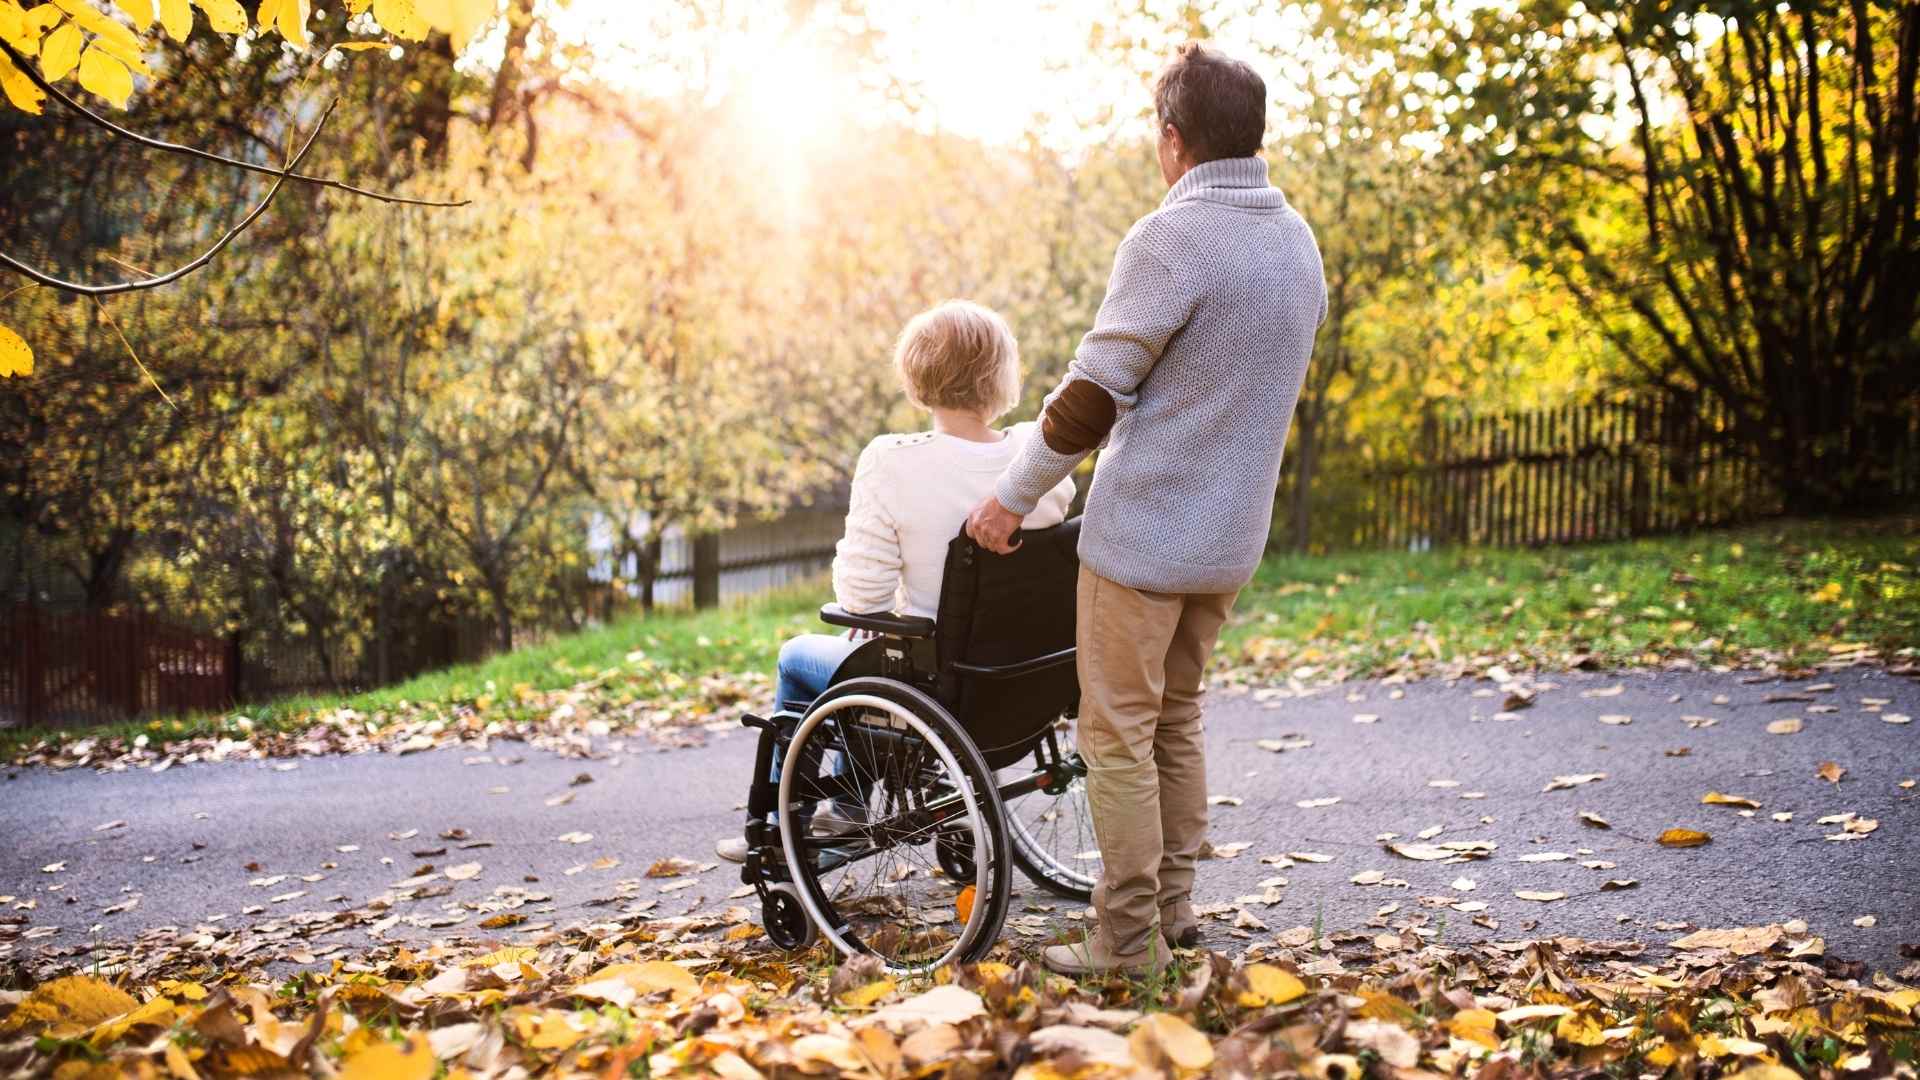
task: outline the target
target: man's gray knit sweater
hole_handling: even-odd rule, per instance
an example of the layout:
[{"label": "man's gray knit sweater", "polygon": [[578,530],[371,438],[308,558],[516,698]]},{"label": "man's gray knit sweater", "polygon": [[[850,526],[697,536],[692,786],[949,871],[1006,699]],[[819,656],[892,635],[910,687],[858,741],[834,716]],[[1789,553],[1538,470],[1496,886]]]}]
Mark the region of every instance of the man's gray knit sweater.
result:
[{"label": "man's gray knit sweater", "polygon": [[[1173,186],[1159,209],[1137,222],[1119,246],[1106,296],[1061,385],[1046,399],[1049,408],[1074,381],[1086,380],[1104,389],[1117,405],[1116,419],[1095,470],[1079,546],[1083,564],[1112,581],[1147,592],[1216,593],[1236,591],[1250,581],[1268,538],[1281,455],[1318,327],[1326,315],[1326,288],[1319,251],[1309,226],[1268,181],[1265,161],[1258,158],[1235,158],[1198,164]],[[998,481],[997,498],[1007,509],[1024,515],[1090,451],[1063,453],[1036,436]]]}]

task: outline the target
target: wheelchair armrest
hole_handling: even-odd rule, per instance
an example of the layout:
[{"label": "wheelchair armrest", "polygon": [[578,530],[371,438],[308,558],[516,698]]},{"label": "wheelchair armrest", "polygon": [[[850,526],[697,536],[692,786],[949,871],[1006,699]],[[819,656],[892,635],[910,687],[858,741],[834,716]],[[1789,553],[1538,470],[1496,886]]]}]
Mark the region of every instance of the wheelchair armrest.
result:
[{"label": "wheelchair armrest", "polygon": [[886,636],[905,638],[932,638],[937,624],[931,618],[897,615],[886,612],[871,614],[850,613],[837,603],[828,603],[820,609],[820,619],[829,624],[867,631]]}]

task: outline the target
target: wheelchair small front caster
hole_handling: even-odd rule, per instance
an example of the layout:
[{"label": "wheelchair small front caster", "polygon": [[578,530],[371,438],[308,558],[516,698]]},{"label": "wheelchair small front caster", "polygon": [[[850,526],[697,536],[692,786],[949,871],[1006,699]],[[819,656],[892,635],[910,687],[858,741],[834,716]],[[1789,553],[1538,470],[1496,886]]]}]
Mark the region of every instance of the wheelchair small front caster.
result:
[{"label": "wheelchair small front caster", "polygon": [[972,838],[971,833],[944,831],[936,835],[935,842],[936,861],[948,877],[961,884],[970,882],[976,877],[976,867],[973,856]]},{"label": "wheelchair small front caster", "polygon": [[790,951],[802,951],[811,947],[817,939],[819,933],[801,903],[795,886],[788,882],[768,886],[762,900],[762,922],[770,940],[783,949]]}]

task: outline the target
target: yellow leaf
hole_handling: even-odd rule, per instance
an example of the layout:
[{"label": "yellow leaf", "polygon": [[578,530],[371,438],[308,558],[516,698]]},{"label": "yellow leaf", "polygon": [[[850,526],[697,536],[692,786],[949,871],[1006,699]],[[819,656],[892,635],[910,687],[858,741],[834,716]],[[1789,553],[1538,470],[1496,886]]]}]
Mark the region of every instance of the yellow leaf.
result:
[{"label": "yellow leaf", "polygon": [[1660,846],[1687,848],[1700,846],[1710,842],[1711,836],[1703,832],[1681,828],[1669,828],[1659,835],[1657,842]]},{"label": "yellow leaf", "polygon": [[1491,1010],[1477,1008],[1460,1011],[1447,1021],[1447,1028],[1454,1037],[1492,1049],[1499,1049],[1500,1041],[1495,1031],[1497,1017]]},{"label": "yellow leaf", "polygon": [[137,49],[139,42],[131,30],[89,6],[84,0],[52,0],[56,6],[84,28],[103,37],[112,37],[127,48]]},{"label": "yellow leaf", "polygon": [[619,980],[640,994],[668,991],[679,1001],[696,996],[699,988],[697,980],[689,970],[669,961],[655,960],[641,963],[623,963],[606,966],[581,982],[585,984]]},{"label": "yellow leaf", "polygon": [[124,109],[133,91],[132,75],[120,61],[109,55],[96,44],[88,48],[82,56],[79,68],[79,81],[83,87],[113,103],[115,107]]},{"label": "yellow leaf", "polygon": [[1597,1009],[1589,1005],[1583,1005],[1558,1020],[1555,1034],[1560,1039],[1576,1046],[1599,1046],[1606,1042],[1603,1023]]},{"label": "yellow leaf", "polygon": [[446,33],[456,55],[464,51],[468,43],[495,16],[496,0],[413,0],[414,6],[420,17],[433,28]]},{"label": "yellow leaf", "polygon": [[156,1025],[163,1026],[171,1023],[174,1013],[174,1004],[162,995],[125,1014],[96,1026],[90,1036],[91,1043],[97,1048],[103,1047],[115,1041],[131,1029],[145,1025]]},{"label": "yellow leaf", "polygon": [[174,41],[185,41],[191,33],[193,19],[189,0],[158,0],[160,22],[167,33]]},{"label": "yellow leaf", "polygon": [[46,36],[41,48],[41,74],[50,82],[57,82],[67,77],[77,66],[84,42],[83,36],[76,22],[67,21]]},{"label": "yellow leaf", "polygon": [[405,1044],[382,1042],[366,1048],[346,1059],[338,1075],[338,1080],[430,1080],[435,1074],[437,1063],[426,1034],[415,1032]]},{"label": "yellow leaf", "polygon": [[115,0],[115,6],[129,17],[136,30],[145,31],[152,23],[154,16],[153,0]]},{"label": "yellow leaf", "polygon": [[408,40],[420,40],[425,38],[431,27],[421,15],[412,0],[373,0],[373,12],[381,27],[398,37]]},{"label": "yellow leaf", "polygon": [[1749,798],[1726,794],[1716,791],[1711,791],[1702,798],[1701,803],[1709,805],[1723,805],[1754,809],[1758,809],[1761,804]]},{"label": "yellow leaf", "polygon": [[36,1032],[43,1030],[58,1037],[67,1037],[88,1030],[101,1023],[135,1010],[140,1004],[126,992],[103,981],[89,976],[67,976],[43,984],[30,993],[8,1017],[0,1021],[0,1031],[31,1029]]},{"label": "yellow leaf", "polygon": [[838,999],[842,1004],[853,1007],[868,1007],[895,990],[897,984],[891,979],[880,979],[842,993]]},{"label": "yellow leaf", "polygon": [[383,51],[393,47],[390,42],[380,41],[352,41],[336,43],[330,48],[342,51],[371,51],[378,50]]},{"label": "yellow leaf", "polygon": [[521,1042],[532,1049],[566,1049],[584,1037],[585,1031],[575,1026],[569,1013],[556,1009],[522,1011],[515,1019],[514,1028]]},{"label": "yellow leaf", "polygon": [[1213,1064],[1214,1054],[1210,1039],[1181,1018],[1170,1013],[1152,1013],[1137,1024],[1129,1036],[1129,1048],[1136,1061],[1149,1068],[1157,1069],[1168,1063],[1178,1070],[1199,1071]]},{"label": "yellow leaf", "polygon": [[308,0],[262,0],[256,14],[257,24],[263,31],[271,27],[277,29],[286,40],[304,48],[309,44],[306,26],[308,12]]},{"label": "yellow leaf", "polygon": [[491,968],[504,963],[518,964],[530,961],[538,956],[536,949],[522,946],[517,947],[509,946],[484,955],[465,961],[463,966],[470,968]]},{"label": "yellow leaf", "polygon": [[970,920],[976,895],[975,886],[969,884],[957,895],[954,904],[956,913],[963,924]]},{"label": "yellow leaf", "polygon": [[193,0],[194,4],[207,14],[209,23],[212,29],[221,34],[239,34],[247,31],[247,20],[245,11],[236,0]]},{"label": "yellow leaf", "polygon": [[[45,94],[26,75],[17,69],[7,57],[0,55],[0,89],[15,107],[29,114],[37,115],[41,113]],[[32,357],[30,350],[19,356],[4,337],[11,335],[14,341],[19,341],[18,336],[0,326],[0,337],[0,376],[31,373]],[[17,369],[19,364],[24,364],[24,370]],[[24,351],[24,342],[19,347]]]},{"label": "yellow leaf", "polygon": [[1305,984],[1295,976],[1273,965],[1255,962],[1243,971],[1249,988],[1238,995],[1238,1004],[1243,1007],[1252,1008],[1283,1004],[1297,999],[1307,992]]}]

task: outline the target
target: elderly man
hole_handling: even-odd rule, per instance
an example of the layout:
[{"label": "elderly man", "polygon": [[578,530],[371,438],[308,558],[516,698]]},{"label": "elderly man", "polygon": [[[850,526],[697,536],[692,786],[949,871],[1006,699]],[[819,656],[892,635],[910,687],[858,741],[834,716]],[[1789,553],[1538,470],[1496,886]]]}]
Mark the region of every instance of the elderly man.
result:
[{"label": "elderly man", "polygon": [[1311,230],[1269,180],[1261,150],[1266,110],[1265,82],[1246,64],[1188,43],[1157,79],[1158,162],[1170,189],[1159,209],[1138,221],[1119,245],[1106,296],[1064,379],[1046,400],[1040,429],[969,518],[968,531],[979,544],[1004,553],[1023,516],[1088,454],[1101,447],[1081,535],[1077,641],[1081,695],[1078,740],[1104,873],[1093,895],[1099,926],[1082,944],[1048,948],[1044,961],[1061,974],[1158,971],[1174,946],[1193,946],[1201,937],[1190,896],[1207,810],[1201,706],[1205,668],[1239,590],[1250,580],[1265,549],[1284,442],[1327,297],[1321,259]]}]

